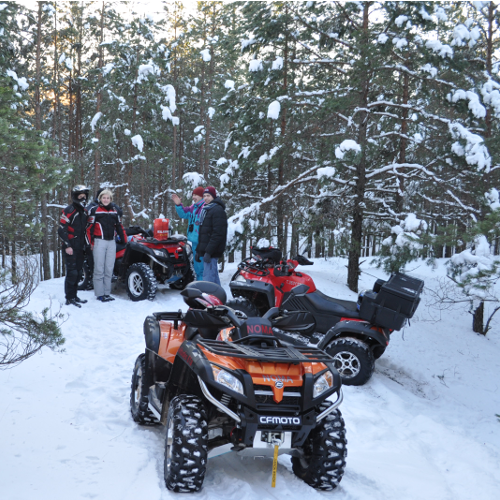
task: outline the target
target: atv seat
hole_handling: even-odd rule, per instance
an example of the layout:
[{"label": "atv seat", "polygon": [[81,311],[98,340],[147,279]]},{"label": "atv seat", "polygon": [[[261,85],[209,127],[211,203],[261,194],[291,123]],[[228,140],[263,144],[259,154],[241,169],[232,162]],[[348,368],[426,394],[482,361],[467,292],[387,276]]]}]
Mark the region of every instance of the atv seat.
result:
[{"label": "atv seat", "polygon": [[226,293],[223,288],[216,284],[211,282],[203,281],[195,281],[188,284],[186,288],[194,288],[199,290],[203,293],[217,297],[221,302],[222,304],[226,304],[227,298]]},{"label": "atv seat", "polygon": [[318,311],[330,313],[338,317],[345,317],[355,319],[360,319],[359,313],[357,309],[357,302],[341,300],[330,297],[317,290],[314,292],[306,295],[313,307]]}]

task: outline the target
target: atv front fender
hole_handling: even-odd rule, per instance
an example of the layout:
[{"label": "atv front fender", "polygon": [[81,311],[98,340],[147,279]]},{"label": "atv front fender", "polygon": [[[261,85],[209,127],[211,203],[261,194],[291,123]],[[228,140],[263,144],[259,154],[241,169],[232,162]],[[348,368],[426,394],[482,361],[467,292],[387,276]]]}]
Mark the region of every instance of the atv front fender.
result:
[{"label": "atv front fender", "polygon": [[360,339],[372,346],[382,346],[385,348],[389,343],[389,336],[377,330],[372,329],[372,325],[366,322],[348,320],[339,322],[327,332],[322,340],[318,343],[317,348],[324,349],[334,340],[341,337],[350,336]]}]

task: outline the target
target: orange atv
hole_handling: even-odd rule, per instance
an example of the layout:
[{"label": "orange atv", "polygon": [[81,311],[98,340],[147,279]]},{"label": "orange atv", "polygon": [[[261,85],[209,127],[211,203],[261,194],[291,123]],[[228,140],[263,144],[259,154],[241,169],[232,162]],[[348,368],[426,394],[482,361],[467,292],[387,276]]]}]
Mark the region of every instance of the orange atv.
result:
[{"label": "orange atv", "polygon": [[[209,457],[230,451],[247,456],[273,456],[273,486],[278,454],[292,454],[293,472],[314,488],[328,490],[335,488],[343,476],[347,452],[344,421],[338,408],[342,401],[341,380],[331,356],[314,347],[283,346],[273,335],[273,327],[295,325],[297,330],[315,328],[314,318],[308,313],[297,311],[288,314],[275,308],[262,317],[251,318],[226,306],[226,293],[217,285],[206,282],[193,282],[181,293],[190,307],[187,312],[161,312],[147,317],[144,324],[146,351],[137,358],[132,378],[130,405],[132,416],[137,423],[147,425],[164,424],[166,428],[164,475],[167,488],[177,492],[195,492],[201,490]],[[335,403],[327,399],[335,396]]]}]

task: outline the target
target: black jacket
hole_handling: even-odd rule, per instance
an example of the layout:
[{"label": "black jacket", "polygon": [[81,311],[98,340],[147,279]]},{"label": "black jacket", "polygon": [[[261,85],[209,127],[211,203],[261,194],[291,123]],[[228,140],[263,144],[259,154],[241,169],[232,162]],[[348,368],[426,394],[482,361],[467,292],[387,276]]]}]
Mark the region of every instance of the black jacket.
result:
[{"label": "black jacket", "polygon": [[[88,204],[85,209],[87,216],[90,212],[90,210],[94,207],[99,205],[99,200],[96,198]],[[120,217],[121,219],[123,216],[123,212],[121,208],[117,205],[112,202],[111,203],[111,204],[114,208]]]},{"label": "black jacket", "polygon": [[64,209],[61,215],[60,224],[58,230],[58,234],[62,241],[63,249],[70,247],[76,250],[83,250],[85,247],[85,231],[87,223],[87,216],[82,206],[78,204],[71,204]]},{"label": "black jacket", "polygon": [[95,238],[98,238],[110,241],[115,239],[115,232],[119,235],[122,242],[126,243],[127,239],[125,231],[121,223],[121,218],[114,204],[110,203],[109,205],[105,206],[101,204],[92,206],[88,213],[87,242],[93,246]]},{"label": "black jacket", "polygon": [[199,240],[196,252],[202,257],[206,252],[213,258],[218,258],[222,256],[224,252],[226,244],[228,225],[224,202],[218,197],[209,204],[204,206],[201,216],[199,234]]}]

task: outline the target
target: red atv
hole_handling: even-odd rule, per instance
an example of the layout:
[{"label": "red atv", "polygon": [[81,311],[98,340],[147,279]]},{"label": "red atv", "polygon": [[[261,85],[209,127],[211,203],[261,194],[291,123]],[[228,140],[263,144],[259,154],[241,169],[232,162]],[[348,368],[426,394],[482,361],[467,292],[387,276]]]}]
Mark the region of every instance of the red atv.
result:
[{"label": "red atv", "polygon": [[[294,333],[285,330],[275,331],[275,335],[284,341],[297,345],[314,344],[334,357],[337,369],[346,385],[361,385],[367,382],[373,373],[374,363],[384,352],[389,342],[392,331],[401,329],[414,314],[418,306],[424,282],[418,279],[400,273],[392,275],[387,281],[377,279],[372,290],[360,292],[357,302],[342,300],[330,297],[317,290],[311,276],[295,270],[298,265],[313,265],[304,256],[298,256],[283,263],[281,250],[269,247],[261,249],[252,248],[252,257],[241,262],[230,283],[230,288],[234,298],[226,303],[229,307],[239,310],[250,316],[261,316],[273,307],[294,311],[309,311],[316,320],[316,332],[307,335]],[[290,290],[298,285],[306,285],[307,292],[300,295],[290,296]]]},{"label": "red atv", "polygon": [[[116,257],[113,274],[114,281],[119,281],[125,284],[129,297],[132,301],[153,300],[157,292],[158,284],[168,284],[172,288],[181,290],[194,279],[192,250],[185,236],[170,236],[169,219],[156,219],[152,230],[147,231],[139,227],[130,227],[126,229],[127,236],[132,236],[128,243],[117,242]],[[88,289],[92,279],[91,259],[87,258],[84,263],[82,279],[79,284],[79,289]]]}]

